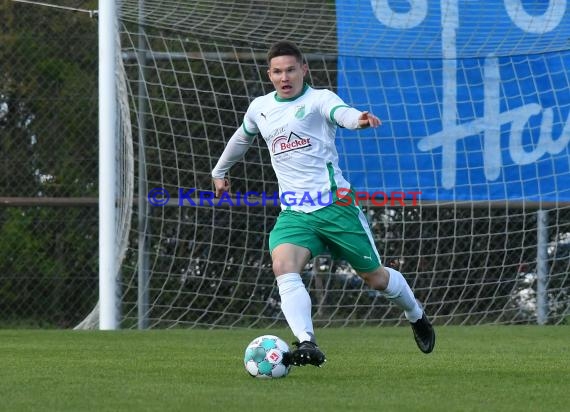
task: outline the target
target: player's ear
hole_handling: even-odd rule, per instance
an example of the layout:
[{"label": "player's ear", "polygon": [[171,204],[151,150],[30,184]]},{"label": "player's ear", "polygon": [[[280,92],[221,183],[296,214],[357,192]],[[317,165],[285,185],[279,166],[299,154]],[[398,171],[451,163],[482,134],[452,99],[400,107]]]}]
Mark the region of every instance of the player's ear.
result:
[{"label": "player's ear", "polygon": [[302,66],[303,74],[303,76],[307,76],[306,75],[308,71],[308,66],[305,62]]}]

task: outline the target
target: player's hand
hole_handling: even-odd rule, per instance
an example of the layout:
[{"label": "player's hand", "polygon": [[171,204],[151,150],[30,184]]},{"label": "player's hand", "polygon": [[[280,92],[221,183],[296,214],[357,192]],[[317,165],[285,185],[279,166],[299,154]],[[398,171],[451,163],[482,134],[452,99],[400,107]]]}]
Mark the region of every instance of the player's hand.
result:
[{"label": "player's hand", "polygon": [[215,195],[216,197],[220,197],[223,193],[230,193],[230,184],[228,179],[226,178],[213,178],[213,181],[215,189]]},{"label": "player's hand", "polygon": [[363,111],[358,120],[359,128],[377,127],[381,125],[382,123],[380,119],[376,116],[368,111]]}]

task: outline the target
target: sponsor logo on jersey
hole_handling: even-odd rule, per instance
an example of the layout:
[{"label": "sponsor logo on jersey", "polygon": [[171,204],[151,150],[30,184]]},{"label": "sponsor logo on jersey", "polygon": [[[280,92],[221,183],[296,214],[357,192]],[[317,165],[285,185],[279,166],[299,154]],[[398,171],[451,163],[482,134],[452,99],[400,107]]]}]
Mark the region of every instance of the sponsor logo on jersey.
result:
[{"label": "sponsor logo on jersey", "polygon": [[290,152],[296,150],[303,149],[311,146],[310,138],[304,138],[298,135],[291,131],[289,137],[283,136],[279,136],[274,139],[272,145],[272,152],[275,156]]}]

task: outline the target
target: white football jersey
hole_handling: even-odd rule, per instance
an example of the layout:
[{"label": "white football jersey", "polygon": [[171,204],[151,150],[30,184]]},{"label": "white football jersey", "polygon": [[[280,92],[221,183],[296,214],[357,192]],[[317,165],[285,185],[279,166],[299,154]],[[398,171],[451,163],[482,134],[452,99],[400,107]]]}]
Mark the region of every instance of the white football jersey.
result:
[{"label": "white football jersey", "polygon": [[265,141],[270,152],[272,164],[278,180],[280,197],[283,209],[311,212],[328,205],[334,197],[338,188],[350,189],[350,184],[344,178],[338,164],[338,155],[335,145],[335,139],[337,124],[334,119],[334,111],[342,107],[349,107],[342,99],[330,90],[318,90],[305,85],[303,93],[295,98],[287,99],[280,98],[275,92],[256,98],[250,105],[244,117],[243,129],[251,137],[260,134]]}]

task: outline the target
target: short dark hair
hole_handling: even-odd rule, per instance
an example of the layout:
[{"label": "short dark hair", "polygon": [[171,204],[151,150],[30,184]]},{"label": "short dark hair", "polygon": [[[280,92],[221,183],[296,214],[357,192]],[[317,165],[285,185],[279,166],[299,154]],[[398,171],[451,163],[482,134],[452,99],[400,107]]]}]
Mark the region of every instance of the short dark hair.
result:
[{"label": "short dark hair", "polygon": [[283,56],[293,56],[297,59],[299,63],[303,64],[303,55],[299,47],[294,43],[290,41],[285,40],[281,40],[273,44],[269,49],[267,53],[267,62],[269,66],[272,59],[276,57]]}]

